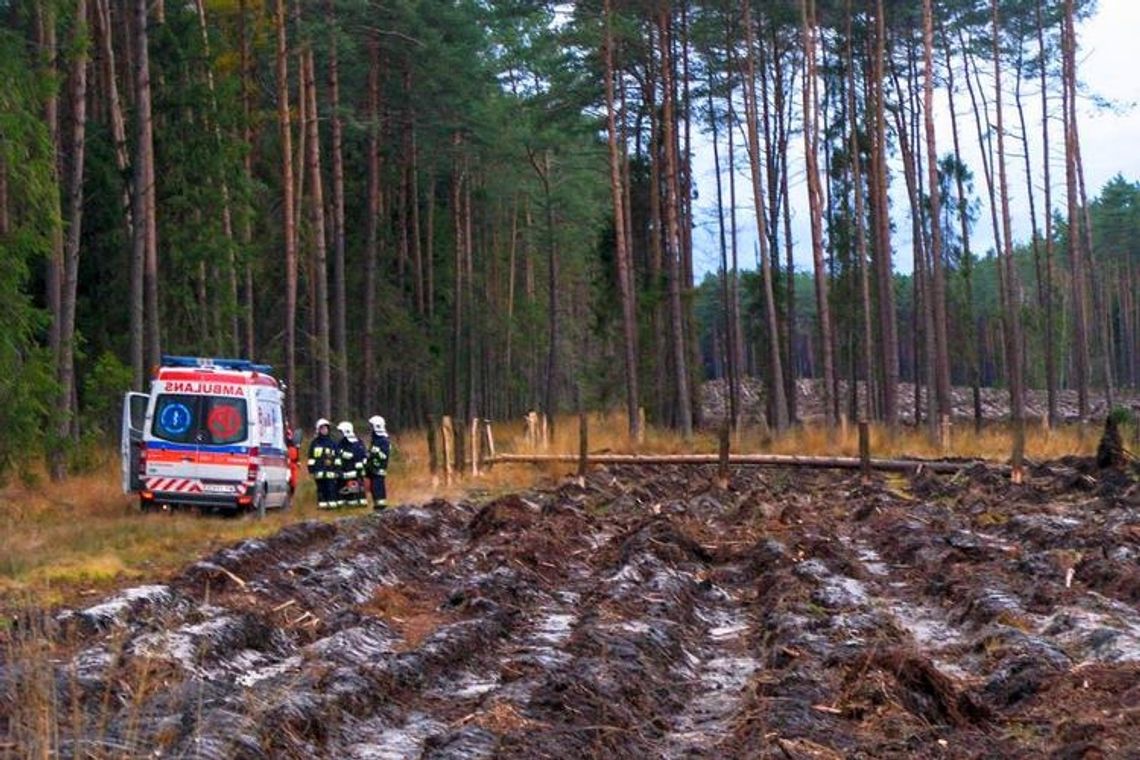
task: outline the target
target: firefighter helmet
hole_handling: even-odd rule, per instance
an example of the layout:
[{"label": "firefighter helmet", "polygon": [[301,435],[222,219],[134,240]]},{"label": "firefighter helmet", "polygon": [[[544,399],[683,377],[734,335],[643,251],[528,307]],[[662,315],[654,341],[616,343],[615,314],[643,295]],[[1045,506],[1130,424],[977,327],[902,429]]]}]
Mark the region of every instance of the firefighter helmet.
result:
[{"label": "firefighter helmet", "polygon": [[337,424],[338,431],[342,433],[346,437],[351,438],[355,437],[354,430],[352,423],[348,421],[343,421]]},{"label": "firefighter helmet", "polygon": [[375,433],[379,435],[386,435],[386,423],[384,417],[377,415],[373,415],[368,421]]},{"label": "firefighter helmet", "polygon": [[329,419],[321,418],[316,422],[315,429],[319,433],[321,427],[330,427],[331,425]]}]

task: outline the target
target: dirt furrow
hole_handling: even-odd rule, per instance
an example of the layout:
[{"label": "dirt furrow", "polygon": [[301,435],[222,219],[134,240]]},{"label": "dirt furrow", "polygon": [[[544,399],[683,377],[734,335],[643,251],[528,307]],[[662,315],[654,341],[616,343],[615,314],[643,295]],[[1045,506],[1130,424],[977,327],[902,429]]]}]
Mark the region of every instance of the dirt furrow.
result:
[{"label": "dirt furrow", "polygon": [[351,758],[788,757],[1140,757],[1140,502],[1136,474],[1097,472],[1081,459],[1038,466],[1023,487],[981,468],[955,476],[918,475],[863,483],[848,473],[737,470],[727,490],[716,486],[714,468],[617,468],[477,504],[437,502],[329,524],[302,522],[264,540],[242,542],[192,564],[173,578],[136,587],[87,608],[42,615],[43,629],[19,629],[0,655],[0,748],[65,757],[167,755],[198,758],[341,757]]}]

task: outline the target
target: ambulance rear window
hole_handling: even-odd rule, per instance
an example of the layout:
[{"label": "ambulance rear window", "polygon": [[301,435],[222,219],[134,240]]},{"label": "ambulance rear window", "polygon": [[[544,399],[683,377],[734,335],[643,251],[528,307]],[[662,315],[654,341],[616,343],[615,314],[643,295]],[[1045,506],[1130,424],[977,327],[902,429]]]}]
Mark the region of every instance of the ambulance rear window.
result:
[{"label": "ambulance rear window", "polygon": [[153,417],[152,432],[157,438],[178,443],[195,443],[207,445],[223,445],[243,442],[248,436],[247,404],[244,398],[179,394],[160,394],[157,399]]},{"label": "ambulance rear window", "polygon": [[198,426],[198,414],[199,396],[188,395],[160,394],[157,400],[153,416],[152,432],[157,438],[180,443],[189,443],[194,441]]}]

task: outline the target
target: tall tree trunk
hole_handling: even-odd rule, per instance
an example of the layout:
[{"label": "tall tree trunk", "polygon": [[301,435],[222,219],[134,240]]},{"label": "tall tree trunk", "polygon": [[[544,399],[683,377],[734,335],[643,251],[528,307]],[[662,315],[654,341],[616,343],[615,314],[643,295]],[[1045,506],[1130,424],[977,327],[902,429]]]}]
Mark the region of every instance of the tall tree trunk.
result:
[{"label": "tall tree trunk", "polygon": [[364,292],[363,296],[364,318],[364,330],[362,351],[364,384],[363,391],[363,401],[368,411],[377,408],[376,388],[378,384],[375,361],[376,295],[379,248],[380,198],[381,191],[380,160],[380,74],[379,43],[374,33],[369,38],[368,45],[369,67],[368,75],[367,170],[367,208]]},{"label": "tall tree trunk", "polygon": [[[1005,291],[1006,347],[1010,388],[1011,416],[1015,426],[1021,428],[1024,424],[1023,370],[1021,332],[1018,297],[1017,276],[1014,263],[1009,202],[1009,189],[1006,174],[1004,119],[1003,112],[1002,69],[1000,58],[1000,31],[998,8],[998,0],[992,0],[993,47],[995,90],[995,127],[997,135],[997,169],[1000,192],[1005,281],[1004,286]],[[1020,466],[1020,462],[1014,462],[1015,468]]]},{"label": "tall tree trunk", "polygon": [[754,202],[757,224],[765,315],[769,339],[768,351],[770,386],[769,391],[773,397],[773,409],[775,417],[771,422],[778,432],[788,427],[788,403],[783,382],[784,372],[779,342],[779,328],[777,319],[773,280],[769,255],[769,242],[760,169],[761,156],[758,129],[758,113],[756,93],[755,37],[749,0],[743,2],[743,18],[746,50],[745,63],[745,79],[743,87],[747,136]]},{"label": "tall tree trunk", "polygon": [[806,167],[813,254],[815,288],[821,345],[825,416],[825,422],[829,427],[835,424],[834,404],[837,390],[833,385],[835,374],[832,331],[822,225],[823,199],[818,164],[819,137],[818,132],[818,115],[815,108],[817,75],[816,66],[816,29],[814,0],[801,0],[801,15],[804,43],[804,70],[802,86]]},{"label": "tall tree trunk", "polygon": [[296,236],[292,136],[290,121],[288,68],[288,52],[286,30],[285,0],[275,0],[277,105],[281,145],[283,239],[285,254],[285,345],[286,381],[290,391],[287,395],[289,419],[297,425],[296,341],[298,271]]},{"label": "tall tree trunk", "polygon": [[[923,394],[924,385],[928,401],[934,401],[932,374],[934,360],[932,300],[930,296],[927,255],[927,234],[924,222],[923,193],[917,141],[918,121],[913,70],[913,48],[908,46],[908,78],[905,93],[894,65],[891,65],[891,75],[899,105],[895,111],[896,127],[904,172],[904,177],[910,209],[914,274],[913,281],[913,297],[914,395],[914,418],[916,427],[923,422]],[[926,418],[932,437],[937,429],[936,413],[929,409]]]},{"label": "tall tree trunk", "polygon": [[[465,179],[459,154],[462,147],[462,134],[457,130],[452,136],[453,160],[450,206],[454,240],[452,331],[451,339],[452,349],[449,361],[451,406],[461,430],[466,417],[461,371],[463,346],[464,286],[464,227],[462,217],[462,202]],[[456,438],[456,463],[462,471],[462,443],[463,437],[460,433]]]},{"label": "tall tree trunk", "polygon": [[656,62],[654,52],[655,29],[651,23],[647,30],[647,44],[648,50],[644,91],[645,108],[649,115],[650,131],[648,144],[649,160],[649,228],[648,232],[649,266],[649,281],[652,294],[651,330],[655,343],[652,355],[654,359],[653,387],[649,396],[654,402],[656,417],[661,418],[665,417],[669,382],[666,370],[668,363],[667,357],[669,349],[662,305],[664,299],[659,297],[664,275],[663,228],[661,191],[662,187],[661,130],[660,110],[657,103],[656,82]]},{"label": "tall tree trunk", "polygon": [[419,154],[416,113],[413,106],[410,115],[410,179],[409,183],[411,238],[412,246],[416,313],[422,316],[425,312],[425,273],[421,235],[419,184]]},{"label": "tall tree trunk", "polygon": [[[64,229],[62,224],[53,224],[51,234],[51,252],[47,263],[45,275],[45,299],[51,320],[49,328],[49,348],[51,356],[58,366],[60,349],[61,305],[64,271]],[[55,3],[50,0],[36,0],[37,40],[42,67],[41,76],[53,82],[58,78],[58,52]],[[63,189],[64,179],[61,164],[62,151],[59,112],[58,87],[49,87],[44,102],[44,117],[50,137],[50,152],[52,183],[55,188]],[[52,192],[51,197],[53,217],[62,220],[63,214],[61,192]],[[140,359],[139,366],[140,381],[136,386],[141,388],[142,363]]]},{"label": "tall tree trunk", "polygon": [[548,262],[548,317],[549,339],[545,377],[544,409],[549,419],[549,429],[552,437],[558,406],[557,392],[558,388],[560,327],[559,302],[559,261],[554,223],[555,214],[551,189],[551,173],[553,169],[551,152],[547,149],[543,156],[542,168],[540,172],[543,187],[546,224],[546,238]]},{"label": "tall tree trunk", "polygon": [[[243,118],[242,130],[244,143],[251,147],[243,157],[243,170],[247,189],[253,185],[253,124],[251,82],[253,78],[251,46],[247,16],[248,12],[246,0],[239,0],[240,67],[241,71],[240,89],[241,93]],[[243,214],[240,237],[244,261],[244,296],[242,305],[244,329],[244,354],[252,360],[256,355],[255,318],[253,272],[251,249],[253,235],[252,224],[252,211],[248,206]],[[297,420],[290,420],[291,424],[296,425]]]},{"label": "tall tree trunk", "polygon": [[333,370],[335,374],[335,403],[337,408],[347,413],[350,409],[347,328],[346,250],[343,139],[343,120],[340,114],[340,84],[338,46],[339,28],[337,24],[335,9],[335,0],[327,0],[326,5],[330,34],[328,70],[330,106],[332,181],[333,301]]},{"label": "tall tree trunk", "polygon": [[1073,343],[1075,365],[1074,370],[1078,399],[1078,414],[1083,421],[1089,414],[1088,384],[1090,361],[1088,323],[1088,297],[1081,243],[1078,186],[1076,114],[1075,36],[1073,0],[1065,0],[1062,34],[1064,125],[1066,169],[1068,247],[1074,295]]},{"label": "tall tree trunk", "polygon": [[682,288],[682,239],[680,231],[681,204],[676,144],[676,117],[673,90],[673,79],[671,45],[671,21],[669,9],[658,12],[658,28],[661,40],[662,116],[662,136],[664,159],[664,175],[665,257],[669,283],[669,303],[678,422],[683,437],[687,440],[693,435],[693,420],[689,389],[688,364],[681,292]]},{"label": "tall tree trunk", "polygon": [[[304,53],[304,73],[307,120],[306,148],[309,180],[311,184],[310,197],[312,233],[314,249],[313,267],[315,280],[316,344],[315,348],[319,399],[322,414],[330,414],[333,406],[330,360],[330,334],[325,210],[321,162],[315,75],[314,55],[311,45],[307,44]],[[347,414],[347,408],[339,410]]]},{"label": "tall tree trunk", "polygon": [[[859,279],[861,314],[860,366],[858,375],[864,386],[864,399],[859,414],[862,419],[869,420],[874,416],[873,401],[873,322],[870,277],[865,224],[866,220],[863,175],[863,159],[859,136],[859,122],[857,108],[853,32],[853,16],[851,0],[846,0],[846,46],[848,127],[850,131],[849,143],[852,171],[855,214],[855,252],[857,259],[857,275]],[[852,390],[857,397],[858,391]]]},{"label": "tall tree trunk", "polygon": [[677,168],[681,254],[681,293],[686,345],[688,353],[687,368],[690,412],[694,427],[701,426],[701,355],[696,318],[694,312],[693,283],[694,279],[693,269],[692,156],[692,106],[690,89],[689,48],[689,0],[680,2],[680,34],[677,42],[680,58],[680,72],[674,55],[673,77],[675,90],[680,76],[680,94],[674,93],[674,101],[679,107],[678,119],[682,122],[681,137],[674,143],[675,163]]},{"label": "tall tree trunk", "polygon": [[949,416],[951,412],[951,396],[949,351],[947,329],[946,291],[943,258],[943,246],[941,226],[941,203],[933,107],[934,74],[933,39],[933,0],[924,0],[923,6],[924,26],[924,88],[923,105],[929,191],[932,275],[935,361],[934,371],[938,413],[942,416]]},{"label": "tall tree trunk", "polygon": [[[780,325],[780,338],[783,360],[785,393],[789,424],[798,418],[795,273],[791,227],[791,209],[789,189],[789,136],[794,100],[790,95],[795,79],[795,65],[784,66],[785,50],[781,48],[777,24],[770,24],[772,54],[771,59],[773,129],[769,127],[770,118],[767,93],[768,66],[765,62],[764,47],[760,46],[761,113],[769,162],[769,224],[773,278],[777,280],[780,252],[778,246],[779,219],[782,215],[785,263],[784,290],[784,315]],[[794,48],[787,46],[787,55],[794,59]],[[784,78],[785,70],[788,76],[786,85]]]},{"label": "tall tree trunk", "polygon": [[135,223],[133,256],[142,262],[144,299],[143,323],[145,327],[145,364],[151,368],[159,365],[161,358],[161,317],[159,302],[155,177],[149,57],[147,4],[145,0],[135,0],[135,40],[137,48],[135,58],[135,92],[136,130],[134,183],[135,204],[132,215]]},{"label": "tall tree trunk", "polygon": [[61,445],[73,432],[75,385],[75,327],[83,206],[83,188],[86,141],[87,77],[88,62],[87,49],[87,0],[77,0],[75,6],[73,41],[71,45],[71,68],[68,78],[68,98],[71,110],[69,122],[70,132],[67,146],[66,229],[59,317],[60,331],[60,346],[57,377],[59,394],[56,411],[58,444],[51,448],[51,478],[57,482],[66,476],[66,449]]},{"label": "tall tree trunk", "polygon": [[883,87],[885,80],[885,51],[886,31],[884,0],[876,0],[875,45],[873,72],[871,81],[875,104],[875,139],[873,143],[873,158],[876,194],[876,264],[881,339],[880,344],[883,373],[883,412],[886,423],[893,428],[898,422],[899,350],[893,288],[893,272],[891,246],[888,189],[886,121],[885,112],[886,108]]},{"label": "tall tree trunk", "polygon": [[[709,124],[711,129],[716,191],[716,202],[720,257],[720,273],[722,296],[722,316],[724,328],[724,344],[726,391],[726,423],[733,432],[739,428],[738,387],[738,370],[734,331],[735,327],[732,300],[734,288],[730,284],[727,238],[724,220],[724,207],[719,146],[718,120],[713,101],[714,82],[710,68],[707,92],[707,100]],[[731,122],[728,127],[730,133],[732,128]]]},{"label": "tall tree trunk", "polygon": [[[741,317],[739,286],[739,267],[737,209],[735,135],[737,124],[733,98],[734,92],[732,76],[725,76],[728,90],[725,94],[728,145],[727,146],[727,161],[729,168],[728,186],[729,196],[729,236],[733,277],[731,297],[733,312],[731,319],[733,326],[735,344],[731,349],[735,356],[734,363],[737,371],[733,391],[735,395],[735,406],[738,417],[742,415],[741,392],[741,375],[746,373],[744,334]],[[765,418],[762,414],[759,419],[762,431],[766,435],[768,431]],[[735,65],[730,63],[729,71],[734,70]]]},{"label": "tall tree trunk", "polygon": [[955,163],[955,181],[958,217],[962,242],[961,265],[965,289],[965,316],[963,332],[972,390],[975,431],[981,431],[982,415],[980,391],[980,353],[977,346],[977,331],[973,293],[973,256],[970,243],[969,203],[966,197],[960,146],[960,136],[955,105],[954,71],[949,43],[945,48],[948,83],[947,87]]},{"label": "tall tree trunk", "polygon": [[1035,15],[1040,62],[1039,71],[1041,93],[1042,161],[1044,189],[1044,217],[1045,273],[1044,296],[1045,326],[1045,363],[1048,417],[1050,424],[1054,425],[1058,422],[1057,381],[1055,334],[1053,255],[1053,223],[1049,116],[1047,78],[1046,52],[1042,6],[1043,0],[1039,0],[1035,5]]},{"label": "tall tree trunk", "polygon": [[[610,183],[614,216],[616,273],[621,301],[626,387],[627,414],[630,439],[638,440],[640,433],[637,365],[637,326],[631,270],[631,256],[627,246],[624,196],[615,112],[612,13],[611,0],[604,1],[605,26],[604,52],[605,70],[605,94],[607,114],[607,132],[610,169]],[[513,304],[513,259],[512,255],[511,283]]]},{"label": "tall tree trunk", "polygon": [[[1093,228],[1089,202],[1087,197],[1080,142],[1078,121],[1076,117],[1075,90],[1076,75],[1074,62],[1072,106],[1072,125],[1075,168],[1078,184],[1081,215],[1082,242],[1083,246],[1082,256],[1087,266],[1089,285],[1092,297],[1093,319],[1102,325],[1102,334],[1099,343],[1103,375],[1103,384],[1107,408],[1111,410],[1115,404],[1114,374],[1112,365],[1111,336],[1109,313],[1109,305],[1103,279],[1098,282],[1096,257],[1094,253]],[[1072,44],[1076,46],[1075,29],[1072,29]]]},{"label": "tall tree trunk", "polygon": [[436,200],[436,180],[433,169],[429,167],[428,172],[429,182],[427,194],[425,249],[426,267],[426,291],[425,296],[427,313],[429,320],[434,318],[435,283],[434,264],[434,219]]}]

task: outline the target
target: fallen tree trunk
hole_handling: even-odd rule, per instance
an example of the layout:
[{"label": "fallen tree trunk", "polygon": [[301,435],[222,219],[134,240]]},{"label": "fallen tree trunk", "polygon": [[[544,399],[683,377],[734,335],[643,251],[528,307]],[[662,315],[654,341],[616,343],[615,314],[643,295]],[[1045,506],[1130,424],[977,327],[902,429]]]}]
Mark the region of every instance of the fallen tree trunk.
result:
[{"label": "fallen tree trunk", "polygon": [[[801,467],[831,469],[859,469],[862,461],[857,457],[828,457],[762,454],[735,454],[728,457],[729,464],[751,466],[782,467]],[[1008,471],[1008,465],[976,459],[964,460],[882,459],[873,459],[869,460],[871,469],[882,471],[908,472],[920,469],[940,473],[952,473],[980,464],[992,469],[1003,472]],[[716,464],[721,460],[717,454],[676,454],[666,455],[644,454],[589,454],[588,465],[622,465]],[[517,463],[521,464],[578,463],[581,457],[575,454],[499,454],[488,461],[498,464]]]}]

